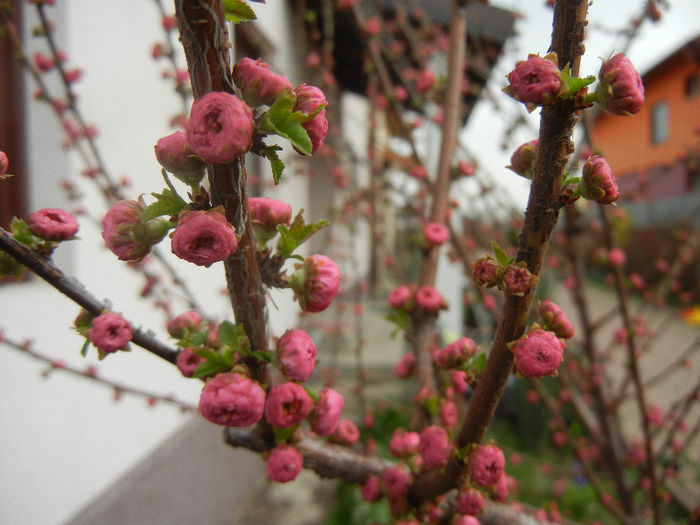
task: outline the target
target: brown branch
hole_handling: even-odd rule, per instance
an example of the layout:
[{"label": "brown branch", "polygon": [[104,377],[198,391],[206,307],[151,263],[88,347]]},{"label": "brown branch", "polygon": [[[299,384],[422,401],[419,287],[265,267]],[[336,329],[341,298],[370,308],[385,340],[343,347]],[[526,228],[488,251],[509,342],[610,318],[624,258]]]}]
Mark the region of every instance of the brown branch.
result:
[{"label": "brown branch", "polygon": [[[65,276],[62,271],[52,264],[49,260],[42,257],[17,241],[4,229],[0,227],[0,250],[7,253],[87,311],[97,317],[107,310],[111,310],[108,305],[95,298],[77,279]],[[162,343],[156,339],[153,333],[136,328],[132,326],[132,342],[150,352],[174,364],[179,351]]]},{"label": "brown branch", "polygon": [[[577,118],[575,109],[570,101],[561,101],[542,109],[536,166],[523,228],[521,232],[517,261],[524,261],[532,274],[539,275],[550,238],[558,217],[561,178],[573,148],[571,137]],[[507,297],[485,369],[482,373],[457,437],[456,445],[460,447],[481,442],[512,369],[512,354],[505,344],[518,338],[524,330],[535,290],[534,288],[522,297],[511,295]],[[569,63],[573,74],[577,76],[582,48],[587,9],[587,0],[564,0],[556,4],[551,49],[557,53],[560,68]],[[463,465],[454,459],[441,471],[428,473],[418,477],[409,495],[414,503],[426,500],[455,486],[463,470]]]}]

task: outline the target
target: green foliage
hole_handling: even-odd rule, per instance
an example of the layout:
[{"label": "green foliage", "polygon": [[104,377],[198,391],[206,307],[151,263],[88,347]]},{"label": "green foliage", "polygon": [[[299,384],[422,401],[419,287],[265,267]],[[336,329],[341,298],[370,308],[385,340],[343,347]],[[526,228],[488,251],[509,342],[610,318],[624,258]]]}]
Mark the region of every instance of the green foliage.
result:
[{"label": "green foliage", "polygon": [[15,217],[13,217],[11,221],[10,227],[13,237],[16,241],[33,250],[36,250],[44,241],[33,233],[27,223],[22,219]]},{"label": "green foliage", "polygon": [[314,113],[308,114],[293,110],[296,100],[296,95],[288,90],[284,90],[277,98],[272,106],[260,118],[258,125],[263,132],[270,134],[277,134],[287,139],[297,151],[305,155],[311,155],[312,151],[312,144],[308,134],[302,125],[310,120],[317,114],[324,109],[325,105],[320,105]]},{"label": "green foliage", "polygon": [[339,485],[336,496],[335,505],[323,525],[359,525],[382,524],[391,522],[391,515],[388,502],[385,498],[376,503],[368,503],[362,499],[359,486],[354,484],[344,483]]},{"label": "green foliage", "polygon": [[264,153],[265,157],[269,160],[271,167],[274,181],[275,185],[279,184],[285,165],[283,161],[279,157],[276,151],[280,151],[282,148],[278,146],[274,145],[272,146],[266,146],[264,149]]},{"label": "green foliage", "polygon": [[513,261],[514,263],[514,258],[508,257],[506,253],[500,246],[496,241],[492,241],[492,248],[495,256],[498,262],[505,268],[509,266]]},{"label": "green foliage", "polygon": [[394,339],[401,331],[406,331],[410,325],[410,321],[408,313],[404,310],[393,309],[384,315],[384,319],[396,325],[396,328],[392,331],[391,338]]},{"label": "green foliage", "polygon": [[568,89],[567,93],[565,95],[566,98],[570,98],[574,96],[587,86],[593,83],[597,79],[593,74],[583,78],[576,77],[571,75],[568,63],[562,72],[562,80],[566,85]]},{"label": "green foliage", "polygon": [[143,213],[142,218],[143,222],[165,215],[176,215],[185,208],[186,204],[184,200],[174,191],[168,188],[165,188],[162,193],[150,193],[156,200],[155,202],[147,206]]},{"label": "green foliage", "polygon": [[0,250],[0,277],[10,277],[16,279],[21,279],[26,271],[26,267],[17,262],[12,256]]},{"label": "green foliage", "polygon": [[223,0],[223,7],[225,12],[226,20],[237,24],[243,22],[247,22],[257,19],[256,14],[250,6],[241,0]]},{"label": "green foliage", "polygon": [[303,215],[304,210],[302,208],[298,213],[290,225],[291,226],[279,225],[277,229],[280,235],[277,245],[277,255],[284,260],[292,256],[293,252],[314,233],[327,225],[328,221],[322,220],[315,223],[306,224]]}]

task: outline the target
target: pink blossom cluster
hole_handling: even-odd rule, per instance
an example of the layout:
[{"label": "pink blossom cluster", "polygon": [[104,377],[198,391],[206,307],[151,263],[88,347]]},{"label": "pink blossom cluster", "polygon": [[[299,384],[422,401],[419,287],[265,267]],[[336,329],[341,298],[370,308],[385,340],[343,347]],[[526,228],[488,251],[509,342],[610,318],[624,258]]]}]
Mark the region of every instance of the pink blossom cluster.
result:
[{"label": "pink blossom cluster", "polygon": [[456,368],[463,364],[470,358],[474,356],[476,352],[476,344],[471,338],[465,337],[461,337],[455,341],[436,351],[433,355],[433,360],[438,367],[446,369]]},{"label": "pink blossom cluster", "polygon": [[290,285],[301,308],[308,312],[319,312],[328,308],[337,294],[340,283],[340,270],[332,260],[325,255],[315,254],[306,258],[304,262],[295,266],[296,271],[290,278]]}]

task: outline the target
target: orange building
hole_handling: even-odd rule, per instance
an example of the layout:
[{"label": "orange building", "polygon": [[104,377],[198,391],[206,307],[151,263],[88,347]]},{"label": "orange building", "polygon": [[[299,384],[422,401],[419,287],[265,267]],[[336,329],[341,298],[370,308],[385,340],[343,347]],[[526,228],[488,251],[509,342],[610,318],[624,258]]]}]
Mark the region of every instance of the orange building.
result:
[{"label": "orange building", "polygon": [[[645,87],[646,101],[639,113],[633,116],[621,118],[604,112],[597,118],[592,128],[591,135],[594,147],[604,155],[617,177],[623,199],[650,201],[668,200],[700,203],[700,173],[697,160],[700,156],[700,35],[688,42],[641,76]],[[688,206],[680,206],[688,210]]]}]

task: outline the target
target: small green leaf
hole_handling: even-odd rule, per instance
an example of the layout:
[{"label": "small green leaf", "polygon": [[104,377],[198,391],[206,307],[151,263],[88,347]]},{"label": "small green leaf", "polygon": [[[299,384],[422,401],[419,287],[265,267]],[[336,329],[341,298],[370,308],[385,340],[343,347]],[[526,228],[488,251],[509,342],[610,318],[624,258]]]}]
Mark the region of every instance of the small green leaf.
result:
[{"label": "small green leaf", "polygon": [[87,338],[81,348],[80,353],[82,357],[86,357],[90,346],[90,340],[88,339]]},{"label": "small green leaf", "polygon": [[481,373],[485,367],[487,361],[487,357],[486,353],[479,353],[474,359],[472,366],[472,368],[477,375]]},{"label": "small green leaf", "polygon": [[318,393],[312,388],[308,386],[304,385],[303,386],[303,387],[307,393],[312,399],[315,403],[316,402],[318,401],[319,397]]},{"label": "small green leaf", "polygon": [[256,19],[256,14],[250,6],[241,0],[223,0],[223,6],[227,22],[228,20],[236,24],[243,22],[248,22]]},{"label": "small green leaf", "polygon": [[328,221],[322,220],[315,223],[306,224],[303,215],[304,210],[302,208],[296,216],[290,226],[280,225],[277,228],[280,235],[277,245],[277,253],[282,259],[286,259],[290,257],[296,248],[304,242],[317,231],[328,225]]},{"label": "small green leaf", "polygon": [[193,374],[193,378],[199,378],[211,376],[215,375],[219,373],[225,372],[231,368],[218,363],[210,361],[205,361],[197,367]]},{"label": "small green leaf", "polygon": [[500,247],[496,241],[492,241],[492,248],[497,259],[500,264],[504,267],[509,266],[513,260],[507,256],[506,252]]},{"label": "small green leaf", "polygon": [[179,342],[180,346],[186,347],[189,346],[201,346],[206,340],[209,334],[209,330],[204,330],[195,334],[191,337],[187,339],[183,340]]},{"label": "small green leaf", "polygon": [[23,220],[16,217],[13,217],[11,221],[10,228],[16,241],[31,249],[35,249],[44,242],[33,233],[27,223]]},{"label": "small green leaf", "polygon": [[185,201],[170,189],[166,188],[161,194],[155,193],[150,194],[155,197],[156,201],[148,206],[147,206],[142,215],[142,220],[143,222],[165,215],[175,215],[182,211],[186,205]]},{"label": "small green leaf", "polygon": [[257,350],[255,351],[250,352],[250,355],[254,356],[256,358],[260,361],[267,363],[271,363],[273,358],[273,355],[269,352]]},{"label": "small green leaf", "polygon": [[290,426],[292,427],[282,429],[278,428],[272,428],[275,436],[275,443],[281,443],[286,442],[293,434],[297,428],[299,424]]},{"label": "small green leaf", "polygon": [[246,336],[243,326],[241,325],[234,324],[228,321],[222,321],[218,328],[218,339],[221,344],[235,346],[239,344],[241,338]]},{"label": "small green leaf", "polygon": [[264,115],[260,119],[259,126],[264,132],[277,134],[287,139],[301,153],[307,155],[311,155],[312,151],[312,144],[307,132],[303,127],[302,124],[309,121],[317,114],[325,108],[322,104],[313,114],[307,114],[292,110],[296,101],[296,95],[288,90],[284,90],[277,98],[274,103]]},{"label": "small green leaf", "polygon": [[271,167],[274,181],[275,185],[279,184],[283,171],[285,167],[284,162],[278,157],[277,151],[279,151],[283,148],[275,145],[273,146],[266,146],[264,149],[265,157],[269,160]]},{"label": "small green leaf", "polygon": [[384,315],[384,319],[394,324],[397,328],[393,331],[391,335],[392,339],[396,337],[399,332],[407,330],[410,325],[410,320],[407,312],[403,310],[396,310],[392,309],[391,311]]},{"label": "small green leaf", "polygon": [[566,96],[571,97],[596,80],[596,77],[592,75],[584,78],[573,77],[569,77],[567,80],[568,92]]}]

